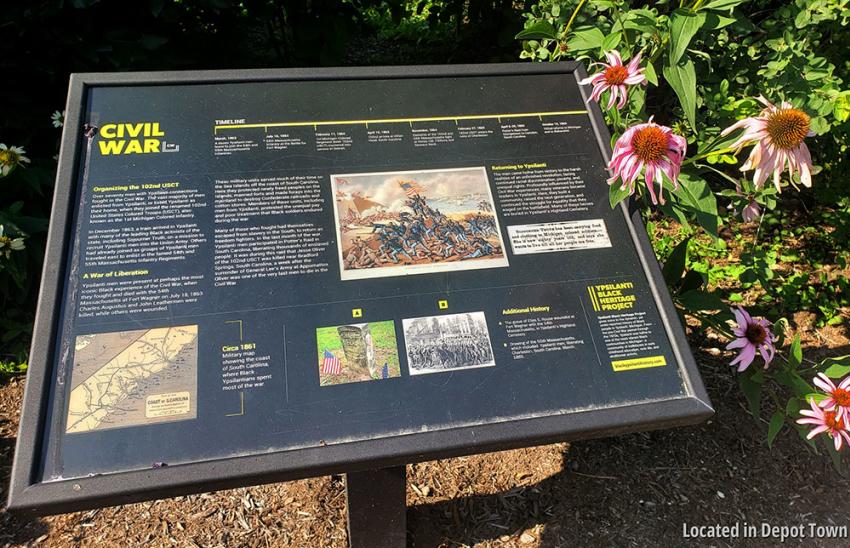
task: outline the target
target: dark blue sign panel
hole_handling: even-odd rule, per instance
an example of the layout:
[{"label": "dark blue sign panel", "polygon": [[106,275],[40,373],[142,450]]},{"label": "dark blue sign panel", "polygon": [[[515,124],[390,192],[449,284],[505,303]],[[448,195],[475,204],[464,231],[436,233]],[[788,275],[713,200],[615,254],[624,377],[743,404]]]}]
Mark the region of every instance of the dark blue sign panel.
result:
[{"label": "dark blue sign panel", "polygon": [[594,103],[591,110],[572,64],[539,67],[511,65],[322,71],[84,76],[73,81],[33,363],[11,503],[51,511],[380,465],[699,420],[711,413],[638,217],[607,203],[607,134]]}]

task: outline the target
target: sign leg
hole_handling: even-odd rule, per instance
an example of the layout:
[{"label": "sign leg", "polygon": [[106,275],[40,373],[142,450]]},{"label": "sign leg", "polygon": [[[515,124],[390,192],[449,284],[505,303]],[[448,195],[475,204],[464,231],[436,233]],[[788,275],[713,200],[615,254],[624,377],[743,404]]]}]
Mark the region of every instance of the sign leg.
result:
[{"label": "sign leg", "polygon": [[402,466],[346,474],[346,488],[349,544],[351,548],[400,548],[406,546],[406,468]]}]

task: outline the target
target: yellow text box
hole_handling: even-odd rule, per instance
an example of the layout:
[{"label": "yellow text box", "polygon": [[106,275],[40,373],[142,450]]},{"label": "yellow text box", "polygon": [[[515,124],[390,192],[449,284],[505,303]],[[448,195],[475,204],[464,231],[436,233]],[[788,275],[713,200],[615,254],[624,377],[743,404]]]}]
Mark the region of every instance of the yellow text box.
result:
[{"label": "yellow text box", "polygon": [[638,358],[623,360],[612,361],[611,363],[614,370],[618,372],[630,370],[664,366],[666,365],[666,360],[664,356],[652,356],[650,357]]}]

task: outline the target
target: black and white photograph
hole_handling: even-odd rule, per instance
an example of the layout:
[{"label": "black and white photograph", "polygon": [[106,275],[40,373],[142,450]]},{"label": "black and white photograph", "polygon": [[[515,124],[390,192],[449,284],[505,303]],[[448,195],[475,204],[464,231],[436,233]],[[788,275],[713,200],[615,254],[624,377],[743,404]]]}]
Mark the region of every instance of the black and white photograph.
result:
[{"label": "black and white photograph", "polygon": [[471,312],[458,314],[407,319],[402,320],[410,374],[414,375],[452,371],[461,369],[494,366],[495,361],[484,312]]}]

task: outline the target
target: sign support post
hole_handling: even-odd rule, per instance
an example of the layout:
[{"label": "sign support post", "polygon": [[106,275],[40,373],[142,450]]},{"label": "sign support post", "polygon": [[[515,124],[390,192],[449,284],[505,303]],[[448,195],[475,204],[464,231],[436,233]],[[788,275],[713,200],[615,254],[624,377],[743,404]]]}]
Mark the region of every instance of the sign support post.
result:
[{"label": "sign support post", "polygon": [[350,548],[397,548],[404,547],[406,543],[406,466],[397,466],[389,468],[345,474],[347,513],[349,544]]}]

